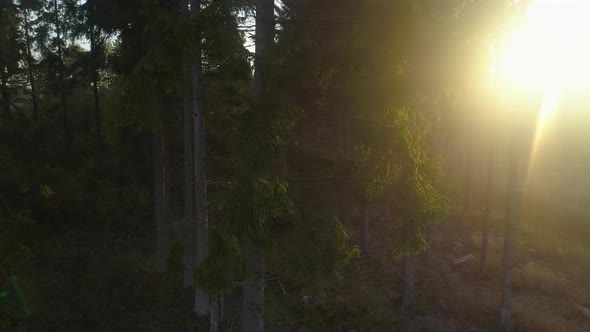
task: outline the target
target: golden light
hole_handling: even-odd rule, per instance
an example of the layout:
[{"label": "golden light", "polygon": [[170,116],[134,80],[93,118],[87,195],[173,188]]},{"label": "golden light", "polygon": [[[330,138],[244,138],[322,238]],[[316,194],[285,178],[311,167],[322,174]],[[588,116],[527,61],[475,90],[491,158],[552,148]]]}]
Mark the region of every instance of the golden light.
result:
[{"label": "golden light", "polygon": [[509,32],[504,44],[500,46],[497,53],[498,63],[491,73],[499,79],[502,87],[516,97],[526,99],[527,95],[542,92],[543,100],[540,107],[535,135],[529,158],[526,183],[531,172],[537,152],[542,144],[543,132],[553,114],[559,107],[563,91],[568,87],[578,87],[590,82],[590,0],[533,0],[527,8],[523,20],[514,24],[514,28]]},{"label": "golden light", "polygon": [[550,86],[554,88],[572,84],[577,84],[589,80],[590,74],[590,0],[536,0],[531,3],[527,9],[523,22],[516,25],[503,46],[499,61],[500,73],[503,81],[514,87],[523,88],[546,88]]}]

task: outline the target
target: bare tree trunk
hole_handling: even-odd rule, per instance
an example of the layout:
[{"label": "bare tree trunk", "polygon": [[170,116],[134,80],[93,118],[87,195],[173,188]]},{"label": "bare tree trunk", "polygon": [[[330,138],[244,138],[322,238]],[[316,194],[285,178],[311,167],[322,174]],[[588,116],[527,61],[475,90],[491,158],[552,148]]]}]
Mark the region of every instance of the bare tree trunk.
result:
[{"label": "bare tree trunk", "polygon": [[2,104],[3,116],[5,117],[9,117],[10,115],[10,98],[8,88],[8,74],[6,73],[6,69],[4,65],[3,64],[0,68],[1,88]]},{"label": "bare tree trunk", "polygon": [[463,220],[466,224],[469,218],[469,214],[471,209],[471,196],[472,194],[471,189],[472,175],[473,151],[472,144],[470,141],[467,153],[467,163],[465,173],[465,184],[464,195],[465,193],[464,202]]},{"label": "bare tree trunk", "polygon": [[210,332],[218,332],[219,330],[219,306],[218,297],[216,296],[211,296],[210,299]]},{"label": "bare tree trunk", "polygon": [[25,32],[26,50],[27,54],[26,59],[28,74],[29,81],[31,88],[31,93],[33,108],[33,119],[36,124],[38,121],[38,101],[37,97],[36,86],[33,72],[32,65],[33,58],[32,57],[30,36],[29,29],[30,29],[29,24],[28,18],[29,12],[28,14],[28,9],[25,8],[24,14]]},{"label": "bare tree trunk", "polygon": [[[194,158],[195,176],[194,180],[195,186],[195,212],[196,226],[195,247],[196,251],[195,256],[195,268],[198,268],[208,255],[208,233],[207,206],[206,169],[205,136],[205,123],[204,118],[205,114],[201,100],[202,80],[201,39],[201,31],[200,24],[198,20],[200,14],[201,0],[191,0],[191,18],[196,22],[199,27],[197,40],[197,44],[192,63],[192,78],[193,84],[192,91],[193,95],[192,101],[194,128]],[[195,311],[199,317],[209,314],[209,299],[207,294],[202,289],[196,288],[195,297]]]},{"label": "bare tree trunk", "polygon": [[508,197],[506,215],[504,236],[503,263],[503,278],[501,300],[500,325],[504,331],[512,331],[512,268],[514,256],[514,247],[515,225],[519,217],[518,212],[520,201],[520,197],[518,181],[518,158],[516,146],[514,146],[516,142],[512,142],[511,149],[508,186],[509,190]]},{"label": "bare tree trunk", "polygon": [[491,210],[492,199],[493,191],[493,185],[492,181],[493,177],[493,172],[494,162],[493,151],[494,150],[490,149],[488,160],[487,173],[486,190],[486,200],[483,219],[483,228],[482,241],[481,254],[480,269],[480,273],[483,274],[487,273],[488,265],[489,241],[489,226]]},{"label": "bare tree trunk", "polygon": [[368,257],[370,256],[369,245],[369,210],[367,201],[363,201],[361,208],[361,248],[363,256]]},{"label": "bare tree trunk", "polygon": [[413,267],[412,256],[405,256],[402,261],[402,310],[407,310],[412,309],[415,305],[414,284]]},{"label": "bare tree trunk", "polygon": [[69,147],[70,141],[70,136],[67,113],[67,109],[65,91],[64,71],[65,63],[63,57],[62,42],[59,15],[59,9],[58,5],[57,0],[53,0],[55,11],[55,22],[58,53],[59,62],[59,86],[61,103],[63,124],[64,134],[64,144],[66,149],[70,148]]},{"label": "bare tree trunk", "polygon": [[243,332],[264,332],[264,282],[265,258],[263,249],[253,246],[246,249],[245,254],[245,261],[249,270],[253,274],[252,279],[246,282],[244,287],[243,304]]},{"label": "bare tree trunk", "polygon": [[164,148],[165,144],[162,130],[157,130],[152,135],[152,153],[153,189],[153,212],[154,222],[156,226],[156,270],[161,273],[165,271],[166,267],[166,262],[169,250],[169,232],[166,215],[166,195],[165,191],[166,187],[165,180],[166,176],[164,168]]},{"label": "bare tree trunk", "polygon": [[259,99],[264,97],[265,91],[268,85],[269,50],[274,40],[274,26],[275,22],[274,15],[274,0],[255,0],[256,8],[255,57],[254,90],[254,98]]},{"label": "bare tree trunk", "polygon": [[389,204],[385,206],[385,220],[388,222],[392,221],[391,220],[391,214]]},{"label": "bare tree trunk", "polygon": [[429,225],[424,228],[425,238],[425,240],[428,246],[428,247],[425,252],[426,257],[427,259],[431,259],[432,258],[433,246],[432,231],[433,225]]},{"label": "bare tree trunk", "polygon": [[224,295],[220,295],[219,298],[220,302],[220,306],[219,321],[223,323],[224,321]]},{"label": "bare tree trunk", "polygon": [[97,142],[100,146],[102,143],[101,118],[100,102],[99,97],[98,83],[99,79],[98,64],[97,43],[96,28],[94,22],[94,1],[89,10],[90,22],[90,50],[92,61],[92,72],[93,94],[94,99],[95,115]]},{"label": "bare tree trunk", "polygon": [[[252,280],[247,281],[244,286],[243,301],[243,332],[264,332],[264,286],[265,254],[263,249],[257,246],[252,244],[249,248],[245,248],[244,256],[247,265],[253,276]],[[268,86],[269,51],[274,39],[274,28],[275,24],[274,11],[274,0],[255,0],[256,12],[255,55],[255,67],[253,93],[255,101],[261,101],[265,97]]]},{"label": "bare tree trunk", "polygon": [[[186,248],[184,256],[184,272],[183,287],[188,288],[194,285],[195,245],[194,241],[195,237],[194,202],[194,152],[193,148],[194,138],[194,128],[193,130],[194,121],[192,113],[192,106],[191,93],[188,93],[183,99],[183,114],[184,136],[184,240]],[[184,59],[183,64],[183,71],[185,79],[190,82],[191,76],[191,68],[190,59]],[[188,0],[182,1],[182,11],[185,16],[189,18]]]}]

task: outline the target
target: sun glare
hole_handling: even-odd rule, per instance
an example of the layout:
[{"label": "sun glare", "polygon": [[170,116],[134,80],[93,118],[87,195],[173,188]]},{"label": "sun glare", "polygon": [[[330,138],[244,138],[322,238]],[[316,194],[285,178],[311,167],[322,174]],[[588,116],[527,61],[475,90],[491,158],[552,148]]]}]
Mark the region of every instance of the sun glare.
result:
[{"label": "sun glare", "polygon": [[521,97],[526,98],[527,91],[531,92],[536,91],[543,93],[543,99],[539,110],[535,136],[529,158],[527,176],[530,172],[542,141],[543,132],[554,112],[558,109],[562,93],[566,87],[582,86],[590,82],[590,0],[534,0],[527,8],[525,14],[508,35],[499,52],[499,62],[493,74],[498,75],[502,82],[502,86],[513,92],[518,91],[525,94]]},{"label": "sun glare", "polygon": [[528,7],[523,22],[518,24],[507,39],[500,61],[500,73],[504,79],[521,87],[556,87],[566,84],[578,84],[588,79],[590,72],[590,13],[590,0],[536,0]]}]

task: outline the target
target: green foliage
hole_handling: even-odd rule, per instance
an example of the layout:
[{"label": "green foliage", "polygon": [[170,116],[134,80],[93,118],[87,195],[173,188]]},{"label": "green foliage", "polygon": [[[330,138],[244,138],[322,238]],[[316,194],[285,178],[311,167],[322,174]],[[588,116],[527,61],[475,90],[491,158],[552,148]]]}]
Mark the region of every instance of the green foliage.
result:
[{"label": "green foliage", "polygon": [[2,281],[0,290],[5,292],[6,296],[0,298],[0,324],[10,324],[12,319],[20,319],[29,317],[32,314],[27,300],[30,296],[30,291],[28,288],[23,293],[23,283],[17,281],[17,276],[31,276],[38,248],[39,235],[39,228],[36,222],[27,217],[27,211],[17,212],[5,217],[0,212],[0,253],[0,280]]},{"label": "green foliage", "polygon": [[396,234],[398,240],[392,254],[397,258],[421,253],[428,247],[421,234],[424,227],[436,222],[445,215],[449,207],[448,199],[440,192],[438,188],[442,173],[442,163],[440,158],[431,155],[425,142],[430,130],[428,122],[420,110],[413,108],[400,108],[386,113],[390,129],[385,141],[387,149],[379,155],[380,159],[377,165],[374,178],[369,187],[368,192],[370,197],[387,196],[394,207],[394,211],[402,221],[402,226]]},{"label": "green foliage", "polygon": [[[250,276],[242,258],[243,248],[253,244],[274,252],[271,268],[294,279],[307,293],[331,292],[346,265],[360,253],[357,247],[349,245],[346,230],[337,217],[292,217],[297,212],[319,215],[343,214],[344,197],[360,195],[391,202],[403,225],[394,233],[394,257],[420,253],[426,246],[420,231],[440,218],[449,202],[437,191],[442,161],[429,153],[425,141],[431,128],[420,110],[409,107],[414,94],[408,83],[422,62],[424,42],[411,43],[417,11],[429,22],[430,13],[407,1],[342,0],[335,6],[332,0],[283,1],[277,44],[267,57],[268,82],[263,98],[251,100],[252,69],[241,16],[253,14],[250,1],[205,1],[197,23],[188,19],[173,0],[87,0],[84,6],[74,0],[59,0],[59,21],[55,22],[53,2],[28,1],[32,38],[32,70],[37,83],[40,108],[38,123],[31,121],[31,102],[24,55],[22,8],[9,1],[0,1],[0,70],[9,77],[0,97],[3,103],[0,131],[0,279],[15,273],[27,274],[33,268],[39,278],[41,303],[47,303],[34,325],[33,330],[184,330],[172,312],[189,306],[182,290],[184,243],[172,242],[164,275],[155,274],[147,234],[153,231],[149,224],[149,154],[144,132],[166,128],[169,133],[169,216],[177,218],[180,147],[180,98],[186,96],[190,86],[183,74],[183,63],[195,51],[197,26],[202,29],[203,103],[207,116],[208,181],[230,183],[223,187],[209,186],[220,212],[209,232],[209,256],[195,273],[196,284],[213,294],[228,293]],[[374,303],[373,296],[347,284],[351,294],[323,298],[318,305],[293,308],[316,331],[328,330],[339,324],[346,328],[386,330],[384,303]],[[97,147],[90,138],[93,126],[92,69],[100,68],[99,92],[105,145]],[[55,133],[62,129],[58,78],[63,71],[72,142],[66,150]],[[96,26],[100,50],[87,53],[74,39],[89,35]],[[297,177],[335,179],[328,189],[313,184],[303,191]],[[116,36],[111,56],[103,56],[106,35]],[[64,62],[57,55],[57,44],[62,43]],[[61,40],[56,39],[56,23],[61,30]],[[230,166],[217,160],[231,160]]]},{"label": "green foliage", "polygon": [[270,179],[256,178],[252,179],[246,178],[232,184],[224,193],[220,195],[220,209],[229,222],[232,233],[237,234],[241,240],[254,242],[267,247],[271,244],[271,238],[268,227],[267,222],[271,221],[293,212],[293,204],[287,193],[288,186],[287,183],[278,179]]},{"label": "green foliage", "polygon": [[345,229],[336,216],[324,217],[296,220],[291,227],[279,241],[277,250],[279,266],[288,276],[298,281],[312,293],[322,293],[322,287],[328,286],[341,279],[341,271],[352,259],[360,256],[360,249],[356,246],[351,246],[348,242],[348,235]]},{"label": "green foliage", "polygon": [[246,280],[249,276],[241,254],[240,241],[238,237],[227,231],[218,227],[209,227],[209,234],[210,254],[197,270],[195,274],[196,284],[206,290],[211,294],[223,294],[228,293],[237,287],[241,281]]},{"label": "green foliage", "polygon": [[[252,77],[250,64],[247,60],[250,56],[249,51],[244,47],[245,39],[244,33],[239,30],[237,20],[231,10],[241,10],[240,8],[232,8],[232,4],[235,7],[236,1],[223,0],[213,2],[202,9],[200,19],[204,37],[202,47],[203,57],[208,60],[204,63],[205,67],[205,74],[209,80],[213,80],[224,78],[229,82],[236,81],[247,81]],[[210,83],[206,81],[205,84]]]},{"label": "green foliage", "polygon": [[3,253],[0,258],[0,280],[6,280],[11,275],[30,271],[32,260],[35,256],[35,248],[38,238],[38,229],[37,224],[23,213],[18,213],[5,217],[0,217],[0,251]]},{"label": "green foliage", "polygon": [[166,269],[162,275],[161,286],[161,290],[164,294],[171,293],[182,285],[184,266],[183,256],[188,249],[183,241],[174,241],[170,247],[166,261]]},{"label": "green foliage", "polygon": [[182,55],[188,55],[196,43],[196,31],[194,23],[188,17],[181,15],[180,8],[167,5],[162,5],[160,1],[144,1],[138,12],[139,17],[145,18],[146,22],[143,33],[145,33],[149,44],[145,53],[135,66],[134,72],[149,80],[156,80],[160,89],[167,94],[178,94],[185,83],[180,68],[183,59]]}]

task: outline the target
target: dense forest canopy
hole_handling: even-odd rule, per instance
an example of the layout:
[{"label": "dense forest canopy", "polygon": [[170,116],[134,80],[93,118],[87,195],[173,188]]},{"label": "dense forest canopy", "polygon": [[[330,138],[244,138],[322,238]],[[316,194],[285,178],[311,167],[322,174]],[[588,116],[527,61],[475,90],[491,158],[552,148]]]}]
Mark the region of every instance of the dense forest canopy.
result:
[{"label": "dense forest canopy", "polygon": [[0,303],[0,331],[231,331],[460,331],[473,330],[534,331],[587,331],[590,327],[588,187],[588,92],[590,88],[590,5],[582,0],[338,0],[0,0]]}]

